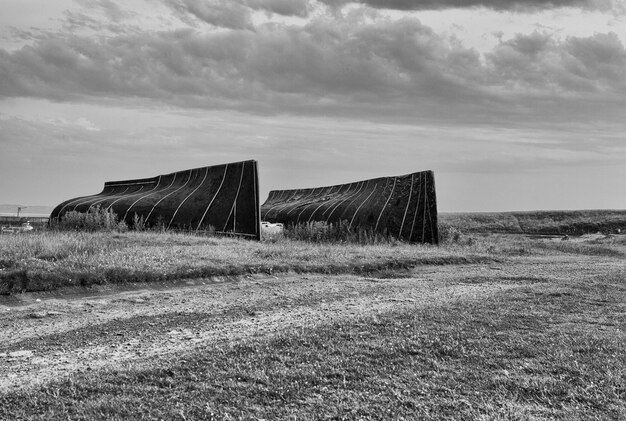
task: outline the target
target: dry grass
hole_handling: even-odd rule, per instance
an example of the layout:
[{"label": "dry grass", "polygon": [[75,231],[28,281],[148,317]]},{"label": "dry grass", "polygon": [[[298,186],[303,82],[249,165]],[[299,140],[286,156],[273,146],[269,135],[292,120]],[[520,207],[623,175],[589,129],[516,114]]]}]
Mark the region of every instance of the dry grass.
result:
[{"label": "dry grass", "polygon": [[555,241],[551,239],[533,239],[517,235],[456,234],[448,238],[440,247],[410,244],[394,241],[370,244],[298,241],[285,238],[275,238],[270,241],[256,242],[232,238],[198,236],[181,233],[132,232],[74,232],[41,231],[25,235],[0,235],[0,294],[57,289],[63,287],[86,286],[111,283],[151,282],[260,273],[303,272],[335,274],[364,273],[403,269],[426,264],[452,264],[475,263],[507,259],[513,257],[557,252],[575,254],[618,257],[626,255],[626,236],[588,236],[575,241]]},{"label": "dry grass", "polygon": [[259,243],[240,239],[213,237],[203,237],[186,234],[143,232],[97,232],[93,233],[45,231],[26,235],[0,236],[0,294],[53,289],[70,286],[85,286],[108,283],[147,282],[255,273],[298,272],[329,273],[364,273],[389,269],[400,269],[422,264],[448,264],[478,262],[493,259],[484,248],[470,248],[457,245],[442,249],[433,246],[396,243],[363,245],[347,243],[314,243],[284,239]]}]

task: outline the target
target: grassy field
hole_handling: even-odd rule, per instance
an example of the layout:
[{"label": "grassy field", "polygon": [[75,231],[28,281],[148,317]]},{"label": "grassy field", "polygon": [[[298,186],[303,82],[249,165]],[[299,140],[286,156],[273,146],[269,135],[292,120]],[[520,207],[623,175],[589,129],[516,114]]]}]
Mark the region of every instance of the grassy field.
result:
[{"label": "grassy field", "polygon": [[57,289],[61,287],[86,286],[113,283],[148,282],[261,273],[273,274],[286,272],[339,274],[344,273],[362,273],[407,268],[417,265],[481,262],[492,259],[485,247],[474,246],[470,249],[459,245],[442,248],[425,245],[413,245],[402,243],[388,243],[362,246],[357,244],[315,243],[287,240],[258,242],[219,237],[203,237],[184,234],[168,234],[149,232],[102,232],[94,233],[42,231],[24,235],[0,235],[0,294]]},{"label": "grassy field", "polygon": [[[606,231],[615,232],[621,227],[626,228],[626,211],[590,211],[550,212],[535,212],[464,214],[442,214],[440,228],[442,247],[409,244],[386,239],[370,244],[355,244],[349,241],[331,241],[313,242],[279,238],[259,243],[219,237],[205,237],[173,233],[125,231],[88,232],[41,230],[25,235],[0,235],[0,295],[71,287],[134,282],[153,282],[210,277],[283,272],[340,274],[347,273],[370,273],[375,271],[404,269],[423,264],[449,264],[486,262],[499,256],[528,252],[529,239],[507,237],[504,242],[492,235],[485,241],[486,233],[569,233]],[[575,253],[620,254],[624,251],[596,244],[590,246],[585,242],[556,243],[546,241],[533,243],[533,249],[558,249]],[[305,227],[295,231],[295,238],[319,237],[325,230],[312,231]]]},{"label": "grassy field", "polygon": [[[54,301],[0,312],[0,331],[13,333],[0,339],[0,374],[13,382],[0,385],[0,420],[130,419],[215,420],[301,419],[622,420],[626,413],[626,236],[585,236],[565,241],[505,235],[465,235],[439,247],[392,244],[362,246],[281,241],[258,243],[240,240],[143,233],[76,234],[44,233],[40,235],[2,238],[3,286],[9,292],[7,272],[24,270],[30,279],[64,279],[61,274],[89,273],[101,282],[125,282],[123,273],[135,274],[137,280],[247,273],[251,278],[234,284],[212,285],[83,302]],[[119,271],[120,278],[98,277],[108,271]],[[51,370],[65,360],[74,362],[59,369]],[[15,352],[31,352],[25,360]]]}]

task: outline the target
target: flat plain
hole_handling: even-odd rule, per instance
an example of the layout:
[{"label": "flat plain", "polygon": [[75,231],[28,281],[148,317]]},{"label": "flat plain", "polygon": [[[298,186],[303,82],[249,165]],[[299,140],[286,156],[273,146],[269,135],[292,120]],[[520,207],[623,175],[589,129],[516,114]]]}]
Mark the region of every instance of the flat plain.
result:
[{"label": "flat plain", "polygon": [[[626,419],[626,236],[597,234],[565,238],[499,234],[460,235],[438,247],[397,243],[370,245],[311,243],[283,240],[256,243],[243,240],[137,233],[111,234],[44,234],[40,237],[2,237],[2,264],[4,296],[0,297],[0,420],[130,419],[198,420],[203,419],[581,419]],[[55,288],[45,288],[45,281],[57,282]]]}]

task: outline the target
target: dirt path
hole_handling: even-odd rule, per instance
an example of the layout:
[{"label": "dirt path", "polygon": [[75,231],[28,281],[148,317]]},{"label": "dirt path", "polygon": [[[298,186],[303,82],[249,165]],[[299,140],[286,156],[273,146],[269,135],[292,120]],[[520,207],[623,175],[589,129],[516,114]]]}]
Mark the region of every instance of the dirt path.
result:
[{"label": "dirt path", "polygon": [[140,364],[154,357],[174,353],[179,356],[192,349],[213,343],[236,341],[252,336],[267,336],[288,328],[305,328],[330,323],[334,320],[365,316],[400,308],[436,306],[451,300],[487,299],[503,290],[537,285],[541,288],[558,288],[559,283],[567,283],[615,270],[616,260],[563,255],[558,258],[539,257],[514,259],[506,264],[419,267],[399,279],[383,279],[354,276],[290,275],[204,280],[197,280],[188,285],[171,285],[159,288],[135,286],[132,290],[92,291],[91,295],[50,296],[45,294],[26,294],[9,299],[0,297],[0,392],[30,387],[78,372],[106,367],[115,368],[129,363]]}]

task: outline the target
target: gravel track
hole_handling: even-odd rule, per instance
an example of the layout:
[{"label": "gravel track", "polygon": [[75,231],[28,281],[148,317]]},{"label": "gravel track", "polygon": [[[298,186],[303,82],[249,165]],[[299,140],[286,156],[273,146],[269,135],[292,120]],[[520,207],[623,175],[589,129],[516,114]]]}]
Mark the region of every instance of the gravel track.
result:
[{"label": "gravel track", "polygon": [[210,344],[240,341],[253,336],[269,336],[288,328],[307,328],[402,308],[437,306],[454,300],[485,300],[511,288],[529,288],[558,289],[559,284],[577,282],[617,270],[626,271],[626,263],[614,259],[583,256],[561,255],[512,258],[506,263],[475,265],[421,266],[396,278],[381,278],[346,275],[342,276],[314,275],[250,276],[238,278],[200,279],[181,284],[127,286],[123,289],[111,288],[62,291],[54,295],[33,293],[0,298],[0,392],[28,388],[78,372],[106,368],[118,368],[129,364],[138,365],[169,354],[183,359],[185,352]]}]

